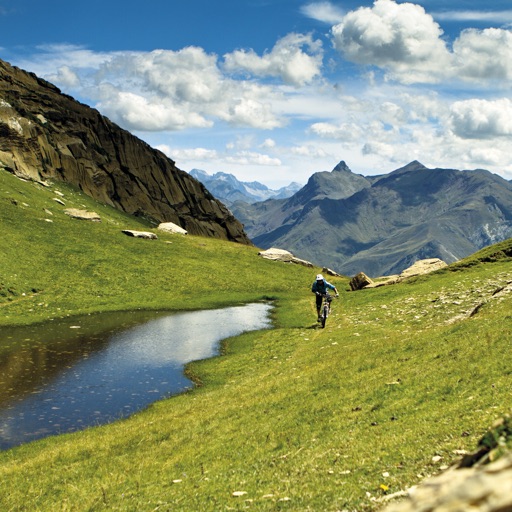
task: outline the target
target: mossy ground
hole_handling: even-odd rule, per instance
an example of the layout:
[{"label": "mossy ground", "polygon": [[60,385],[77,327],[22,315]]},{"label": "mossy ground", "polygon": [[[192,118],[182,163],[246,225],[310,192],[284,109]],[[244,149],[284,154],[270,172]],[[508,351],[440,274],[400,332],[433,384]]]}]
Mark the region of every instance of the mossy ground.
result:
[{"label": "mossy ground", "polygon": [[[378,510],[382,495],[404,489],[460,457],[462,450],[473,450],[491,424],[510,410],[512,316],[509,295],[492,295],[512,279],[512,266],[503,243],[503,256],[490,263],[478,254],[455,272],[448,270],[392,286],[350,293],[345,277],[333,280],[342,293],[324,330],[317,327],[310,284],[318,270],[262,260],[256,248],[196,237],[159,236],[157,241],[135,240],[120,233],[121,229],[150,229],[149,225],[94,202],[77,192],[58,185],[68,206],[89,208],[102,215],[102,223],[85,223],[63,215],[63,206],[53,200],[55,189],[22,182],[0,171],[2,225],[7,243],[1,253],[0,325],[26,323],[73,314],[107,310],[205,308],[272,297],[276,300],[273,330],[246,334],[224,341],[221,357],[189,364],[187,371],[199,385],[192,391],[157,403],[144,411],[118,423],[39,441],[0,454],[0,503],[3,510],[107,510],[146,511],[291,510],[295,511]],[[464,318],[477,300],[482,303],[476,315]],[[51,223],[44,220],[52,210]]]}]

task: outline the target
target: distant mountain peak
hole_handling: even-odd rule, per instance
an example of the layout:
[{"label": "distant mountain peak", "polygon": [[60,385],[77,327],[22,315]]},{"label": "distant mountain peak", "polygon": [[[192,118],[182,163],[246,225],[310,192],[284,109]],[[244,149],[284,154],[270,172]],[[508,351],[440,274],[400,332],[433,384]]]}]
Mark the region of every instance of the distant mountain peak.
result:
[{"label": "distant mountain peak", "polygon": [[352,172],[350,168],[348,166],[345,161],[340,161],[333,170],[332,172]]},{"label": "distant mountain peak", "polygon": [[260,248],[279,247],[291,251],[300,258],[313,262],[319,266],[328,266],[345,275],[356,275],[360,270],[371,276],[398,274],[417,260],[437,258],[449,263],[466,256],[490,244],[512,237],[512,183],[486,171],[461,171],[454,169],[430,168],[415,160],[401,168],[386,174],[368,177],[346,172],[347,167],[343,161],[336,167],[337,172],[319,172],[312,175],[305,187],[285,202],[269,202],[251,209],[238,210],[254,244]]},{"label": "distant mountain peak", "polygon": [[393,172],[409,172],[419,170],[427,169],[427,167],[423,165],[423,164],[416,160],[414,160],[405,166],[396,170],[396,171]]},{"label": "distant mountain peak", "polygon": [[205,171],[197,169],[192,169],[189,174],[196,179],[203,183],[214,196],[225,204],[230,205],[236,201],[241,201],[251,203],[262,201],[269,199],[284,199],[289,197],[301,189],[301,185],[295,182],[288,185],[277,190],[273,190],[258,181],[246,182],[239,181],[234,175],[223,172],[218,172],[212,175],[209,174]]}]

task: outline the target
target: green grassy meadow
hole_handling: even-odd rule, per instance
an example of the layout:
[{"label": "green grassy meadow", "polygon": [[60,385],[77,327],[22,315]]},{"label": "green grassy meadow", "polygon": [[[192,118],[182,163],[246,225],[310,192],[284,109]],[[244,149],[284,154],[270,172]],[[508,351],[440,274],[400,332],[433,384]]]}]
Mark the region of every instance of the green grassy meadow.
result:
[{"label": "green grassy meadow", "polygon": [[[510,411],[512,315],[510,294],[495,292],[512,282],[511,240],[483,251],[445,270],[396,285],[349,293],[347,278],[332,278],[341,293],[324,330],[317,327],[311,284],[318,270],[260,259],[256,248],[200,237],[159,234],[159,240],[137,240],[121,233],[122,229],[153,230],[149,224],[97,203],[77,191],[60,184],[47,187],[19,180],[0,170],[0,219],[3,237],[0,255],[0,355],[10,348],[1,338],[2,326],[40,322],[76,314],[140,309],[167,310],[211,308],[269,298],[275,299],[274,328],[224,340],[220,357],[191,363],[186,372],[198,384],[192,391],[156,403],[145,410],[118,423],[48,438],[0,453],[0,509],[7,511],[219,511],[224,510],[379,511],[386,495],[404,490],[458,460],[463,451],[473,451],[493,422]],[[63,213],[65,207],[84,208],[101,215],[101,223],[72,219]]]}]

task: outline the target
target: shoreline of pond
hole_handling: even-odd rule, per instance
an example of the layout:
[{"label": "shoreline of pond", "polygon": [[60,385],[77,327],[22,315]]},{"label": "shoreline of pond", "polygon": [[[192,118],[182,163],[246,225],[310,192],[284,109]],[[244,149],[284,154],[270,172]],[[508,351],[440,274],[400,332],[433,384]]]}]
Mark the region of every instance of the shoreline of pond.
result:
[{"label": "shoreline of pond", "polygon": [[[187,365],[194,361],[216,357],[222,354],[222,344],[224,340],[238,336],[245,332],[272,328],[274,304],[266,300],[240,306],[183,312],[160,311],[156,312],[139,311],[135,318],[132,312],[122,313],[121,327],[117,322],[109,323],[107,331],[102,330],[102,336],[98,335],[98,326],[90,326],[82,329],[83,322],[112,316],[111,313],[96,315],[80,315],[65,318],[63,323],[44,323],[49,329],[50,338],[56,335],[57,339],[50,343],[48,337],[42,342],[43,352],[38,355],[32,336],[37,336],[38,329],[33,325],[9,330],[14,331],[21,329],[30,336],[9,346],[19,349],[19,353],[11,358],[18,371],[20,362],[25,358],[28,366],[34,367],[33,360],[44,361],[45,371],[35,372],[34,383],[24,375],[16,382],[16,374],[10,383],[5,346],[0,351],[0,364],[4,366],[2,374],[4,388],[17,391],[21,396],[6,396],[12,402],[17,400],[31,406],[19,406],[6,415],[4,407],[6,400],[5,390],[0,395],[0,438],[2,450],[50,435],[76,431],[93,425],[109,423],[125,418],[159,400],[185,392],[192,386],[199,385],[187,370]],[[134,379],[131,363],[121,362],[121,356],[108,363],[99,355],[105,351],[113,352],[112,341],[105,341],[105,336],[117,344],[123,333],[133,333],[151,324],[156,326],[178,320],[185,321],[185,330],[192,330],[196,339],[201,339],[201,333],[212,329],[194,329],[195,325],[182,318],[203,314],[217,315],[226,310],[237,310],[243,317],[245,309],[251,306],[262,306],[265,320],[255,328],[246,329],[242,327],[238,332],[232,331],[230,321],[218,321],[227,329],[227,334],[207,342],[215,346],[214,352],[208,350],[191,356],[188,340],[180,347],[185,353],[179,367],[179,377],[168,366],[164,371],[160,366],[161,361],[167,359],[167,364],[175,366],[176,354],[172,356],[161,347],[150,349],[148,344],[135,348],[133,340],[129,340],[128,349],[133,352],[132,360],[145,360],[148,365],[154,368],[158,376],[141,378],[151,388],[131,395],[141,395],[126,415],[124,411],[132,405],[120,404],[118,396],[122,396],[127,382]],[[10,425],[15,423],[15,415],[18,410],[25,424],[36,424],[35,416],[39,415],[39,419],[49,417],[44,427],[52,431],[21,442],[14,442],[5,447],[5,441],[16,429]],[[115,409],[102,411],[95,401],[91,405],[84,389],[92,389],[94,394],[103,386],[116,364],[118,374],[124,375],[122,383],[117,382],[108,398]],[[82,402],[93,408],[95,416],[89,417],[84,421],[80,418],[80,428],[68,428],[59,416],[48,410],[59,411],[64,408],[73,407],[78,410],[76,404]],[[106,369],[102,375],[79,386],[71,401],[65,380],[73,382],[78,372],[75,368],[73,376],[70,368],[90,366],[91,361]],[[57,399],[47,396],[45,386],[54,386]],[[32,399],[38,395],[48,407],[44,408]],[[156,399],[147,400],[146,395],[153,393]],[[169,390],[176,382],[180,389]],[[109,418],[105,421],[98,421],[99,416]],[[168,377],[172,372],[174,376],[171,383]],[[66,341],[62,337],[64,332],[68,335]],[[172,350],[178,351],[176,341]],[[62,350],[62,354],[57,356],[58,350]],[[140,323],[142,316],[146,322]],[[86,341],[88,335],[92,341]]]}]

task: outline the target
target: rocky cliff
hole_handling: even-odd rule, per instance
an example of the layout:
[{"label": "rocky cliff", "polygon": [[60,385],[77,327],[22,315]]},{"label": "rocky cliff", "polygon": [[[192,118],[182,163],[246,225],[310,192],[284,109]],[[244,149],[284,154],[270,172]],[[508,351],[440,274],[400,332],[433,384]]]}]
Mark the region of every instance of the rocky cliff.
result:
[{"label": "rocky cliff", "polygon": [[129,213],[146,217],[156,222],[174,222],[193,234],[251,244],[242,226],[222,203],[215,199],[201,183],[176,167],[174,162],[133,135],[117,126],[97,111],[61,93],[58,88],[34,75],[14,67],[0,60],[0,167],[21,177],[37,181],[58,180],[73,184],[95,199]]}]

